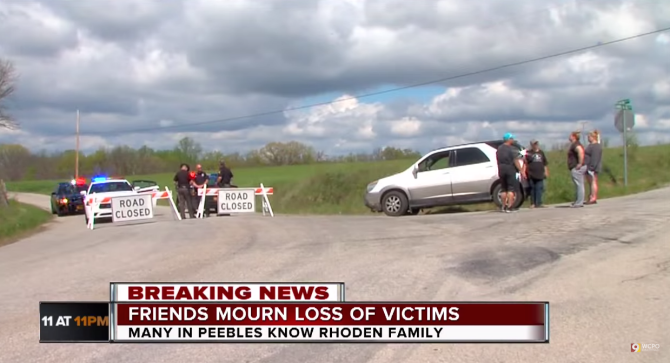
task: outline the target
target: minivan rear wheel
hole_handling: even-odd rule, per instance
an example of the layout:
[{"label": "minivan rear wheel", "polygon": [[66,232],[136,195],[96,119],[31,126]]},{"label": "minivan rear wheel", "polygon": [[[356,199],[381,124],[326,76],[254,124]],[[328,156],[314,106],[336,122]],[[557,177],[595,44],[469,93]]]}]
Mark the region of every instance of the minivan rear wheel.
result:
[{"label": "minivan rear wheel", "polygon": [[382,202],[383,211],[387,216],[391,216],[395,217],[405,215],[407,214],[409,205],[408,204],[408,200],[405,194],[399,191],[390,191],[384,195]]},{"label": "minivan rear wheel", "polygon": [[[493,190],[492,196],[494,204],[499,208],[503,207],[502,206],[502,198],[501,196],[502,192],[502,188],[501,184],[497,184]],[[514,209],[521,207],[524,201],[525,196],[523,194],[520,187],[516,186],[514,191],[515,195],[515,201],[513,205]]]}]

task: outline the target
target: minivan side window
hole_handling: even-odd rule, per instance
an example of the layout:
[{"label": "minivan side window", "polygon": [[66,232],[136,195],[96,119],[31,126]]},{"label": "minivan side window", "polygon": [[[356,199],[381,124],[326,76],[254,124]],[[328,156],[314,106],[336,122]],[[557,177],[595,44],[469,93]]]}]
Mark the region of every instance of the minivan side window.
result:
[{"label": "minivan side window", "polygon": [[470,147],[456,150],[456,161],[455,166],[464,166],[473,165],[477,164],[490,162],[489,158],[478,148]]},{"label": "minivan side window", "polygon": [[451,153],[450,151],[446,151],[440,152],[434,154],[430,156],[424,160],[419,164],[419,172],[431,171],[435,170],[444,169],[449,167],[449,161]]}]

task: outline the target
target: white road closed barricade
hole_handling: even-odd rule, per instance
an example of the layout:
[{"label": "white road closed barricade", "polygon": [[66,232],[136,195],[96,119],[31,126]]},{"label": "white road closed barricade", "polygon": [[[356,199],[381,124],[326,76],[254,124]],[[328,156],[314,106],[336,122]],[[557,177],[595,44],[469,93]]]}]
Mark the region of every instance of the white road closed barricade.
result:
[{"label": "white road closed barricade", "polygon": [[121,222],[139,220],[150,219],[154,217],[153,210],[152,194],[136,194],[138,195],[133,195],[114,197],[111,199],[112,221],[115,222]]},{"label": "white road closed barricade", "polygon": [[229,189],[218,189],[217,208],[217,214],[255,213],[256,209],[255,198],[256,192],[255,188],[233,188]]}]

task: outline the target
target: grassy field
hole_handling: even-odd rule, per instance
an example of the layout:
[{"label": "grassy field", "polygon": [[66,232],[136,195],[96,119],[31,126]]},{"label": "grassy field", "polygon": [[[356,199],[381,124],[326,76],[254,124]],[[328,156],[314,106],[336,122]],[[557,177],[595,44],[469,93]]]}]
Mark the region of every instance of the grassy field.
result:
[{"label": "grassy field", "polygon": [[10,204],[8,208],[0,208],[0,246],[11,242],[45,223],[53,217],[49,212],[34,206],[23,204],[10,199]]},{"label": "grassy field", "polygon": [[[371,163],[319,164],[276,167],[248,168],[240,168],[233,171],[235,175],[234,183],[240,187],[256,187],[262,182],[265,186],[275,188],[275,195],[270,197],[274,210],[278,213],[305,214],[355,214],[370,213],[362,203],[366,185],[372,181],[407,169],[416,160],[397,160]],[[670,183],[670,144],[645,147],[629,147],[628,188],[623,187],[623,162],[622,149],[606,149],[604,153],[604,170],[600,183],[600,199],[640,192],[664,186]],[[564,151],[547,153],[550,163],[550,175],[545,196],[547,204],[570,202],[573,197],[573,186],[565,162],[566,156]],[[15,183],[8,183],[7,187],[10,191],[49,194],[56,181],[26,181]],[[172,174],[126,176],[129,180],[138,179],[153,180],[163,187],[172,185]],[[491,209],[491,204],[447,208],[440,211],[477,210]]]}]

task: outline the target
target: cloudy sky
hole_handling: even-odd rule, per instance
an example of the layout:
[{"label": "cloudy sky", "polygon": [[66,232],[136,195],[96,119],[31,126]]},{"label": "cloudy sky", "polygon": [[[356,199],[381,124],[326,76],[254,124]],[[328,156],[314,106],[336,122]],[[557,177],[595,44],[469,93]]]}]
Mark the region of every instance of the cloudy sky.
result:
[{"label": "cloudy sky", "polygon": [[114,144],[168,148],[185,135],[196,137],[207,149],[242,152],[272,141],[303,141],[331,154],[366,151],[379,146],[391,145],[426,150],[449,144],[501,137],[506,132],[514,132],[522,142],[536,137],[548,144],[563,141],[571,130],[599,128],[615,144],[620,137],[613,125],[613,103],[625,97],[634,100],[638,138],[645,143],[670,142],[670,31],[579,53],[377,95],[381,91],[439,80],[624,38],[670,26],[670,2],[661,0],[499,0],[474,1],[458,0],[116,0],[112,1],[28,0],[1,0],[0,9],[0,57],[13,61],[21,77],[8,106],[20,125],[19,131],[0,130],[0,142],[19,142],[32,149],[55,150],[73,148],[76,109],[81,111],[82,147],[87,150]]}]

